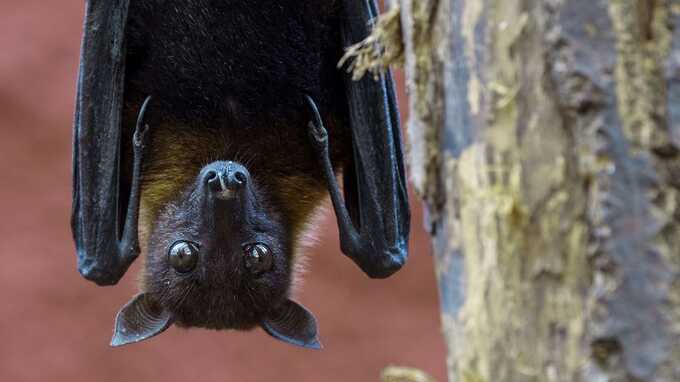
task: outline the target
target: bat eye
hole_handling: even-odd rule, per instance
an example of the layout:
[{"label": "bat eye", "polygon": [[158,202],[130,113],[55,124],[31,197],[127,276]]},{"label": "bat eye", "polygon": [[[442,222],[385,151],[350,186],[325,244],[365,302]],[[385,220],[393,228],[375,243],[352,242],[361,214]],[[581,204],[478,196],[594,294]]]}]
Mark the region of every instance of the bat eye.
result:
[{"label": "bat eye", "polygon": [[173,244],[170,249],[168,255],[168,259],[173,268],[178,272],[185,273],[194,269],[198,260],[199,249],[197,244],[187,241],[178,241]]},{"label": "bat eye", "polygon": [[244,249],[245,255],[245,267],[254,275],[258,276],[270,270],[273,265],[273,257],[270,249],[266,245],[259,243],[246,245]]}]

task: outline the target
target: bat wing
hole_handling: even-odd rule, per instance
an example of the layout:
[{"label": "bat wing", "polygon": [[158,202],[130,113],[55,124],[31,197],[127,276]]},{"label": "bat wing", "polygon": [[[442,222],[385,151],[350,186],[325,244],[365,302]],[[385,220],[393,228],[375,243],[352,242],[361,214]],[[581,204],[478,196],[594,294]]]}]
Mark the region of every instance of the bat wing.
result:
[{"label": "bat wing", "polygon": [[[349,74],[345,75],[345,86],[353,146],[353,163],[344,170],[344,201],[340,193],[327,152],[327,135],[315,104],[309,97],[308,101],[315,117],[310,132],[323,164],[339,226],[341,246],[344,253],[354,260],[367,275],[378,278],[387,277],[401,268],[407,257],[410,214],[402,150],[400,127],[393,80],[389,71],[377,79],[366,77],[354,82]],[[370,32],[369,23],[378,15],[375,0],[344,0],[340,29],[343,47],[362,41]]]},{"label": "bat wing", "polygon": [[[353,145],[353,168],[345,169],[344,182],[345,204],[361,238],[367,248],[358,257],[362,268],[381,277],[389,275],[400,268],[407,259],[410,213],[403,159],[400,125],[392,74],[388,71],[377,79],[367,76],[358,81],[352,80],[350,75],[346,75],[345,83]],[[374,0],[344,0],[345,15],[342,19],[341,32],[343,46],[349,46],[366,38],[370,32],[370,24],[378,15],[378,9]]]},{"label": "bat wing", "polygon": [[[121,195],[119,188],[119,177],[125,55],[124,44],[129,0],[110,0],[102,1],[88,0],[86,9],[77,87],[77,93],[73,140],[73,193],[71,225],[77,251],[78,269],[84,277],[101,285],[109,285],[117,283],[137,255],[136,228],[137,195]],[[128,212],[121,211],[121,197],[128,197]],[[141,134],[136,134],[135,153],[141,145]]]}]

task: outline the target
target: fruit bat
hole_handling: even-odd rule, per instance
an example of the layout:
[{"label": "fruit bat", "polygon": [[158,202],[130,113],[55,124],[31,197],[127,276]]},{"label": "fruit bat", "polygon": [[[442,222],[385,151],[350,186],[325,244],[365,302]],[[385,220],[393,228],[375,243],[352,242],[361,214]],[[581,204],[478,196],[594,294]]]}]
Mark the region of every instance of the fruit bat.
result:
[{"label": "fruit bat", "polygon": [[[145,253],[140,292],[116,316],[112,346],[137,342],[157,335],[171,326],[248,330],[259,326],[276,339],[307,348],[320,348],[316,319],[306,308],[289,298],[299,259],[300,243],[316,210],[328,191],[336,215],[342,251],[370,277],[383,279],[401,268],[407,257],[409,214],[397,107],[391,73],[355,81],[337,65],[345,47],[364,39],[378,10],[373,0],[88,0],[86,7],[77,89],[73,150],[73,193],[72,226],[80,274],[100,285],[115,285],[140,253]],[[343,191],[335,177],[342,174]]]}]

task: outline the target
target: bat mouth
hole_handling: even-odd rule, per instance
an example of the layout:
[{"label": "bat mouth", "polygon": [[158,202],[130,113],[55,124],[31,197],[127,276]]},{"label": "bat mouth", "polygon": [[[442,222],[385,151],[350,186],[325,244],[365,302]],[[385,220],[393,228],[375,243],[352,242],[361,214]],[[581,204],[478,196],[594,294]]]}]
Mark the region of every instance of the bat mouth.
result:
[{"label": "bat mouth", "polygon": [[227,201],[228,200],[232,200],[236,198],[237,197],[237,193],[233,190],[226,189],[228,190],[225,190],[214,193],[214,197],[219,200]]}]

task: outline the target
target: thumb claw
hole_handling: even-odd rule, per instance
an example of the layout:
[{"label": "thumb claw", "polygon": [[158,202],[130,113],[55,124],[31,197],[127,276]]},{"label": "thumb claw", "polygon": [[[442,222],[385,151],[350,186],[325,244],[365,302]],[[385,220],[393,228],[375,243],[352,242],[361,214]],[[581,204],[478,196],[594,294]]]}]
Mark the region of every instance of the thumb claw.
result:
[{"label": "thumb claw", "polygon": [[144,123],[144,119],[147,108],[151,98],[149,95],[145,100],[140,109],[136,125],[135,131],[133,135],[133,142],[134,146],[138,147],[142,147],[146,140],[146,134],[149,129],[149,125]]},{"label": "thumb claw", "polygon": [[317,151],[323,151],[328,149],[328,135],[327,131],[323,125],[323,122],[319,113],[318,109],[316,105],[310,96],[306,95],[305,97],[310,108],[312,115],[312,120],[308,123],[310,137],[314,146]]},{"label": "thumb claw", "polygon": [[135,131],[133,135],[133,144],[138,147],[143,147],[145,142],[146,142],[147,133],[149,129],[149,126],[150,125],[146,124],[137,128]]},{"label": "thumb claw", "polygon": [[326,129],[318,126],[311,122],[309,124],[310,129],[309,130],[309,135],[312,141],[314,148],[318,151],[322,151],[327,149],[328,145],[328,135]]}]

